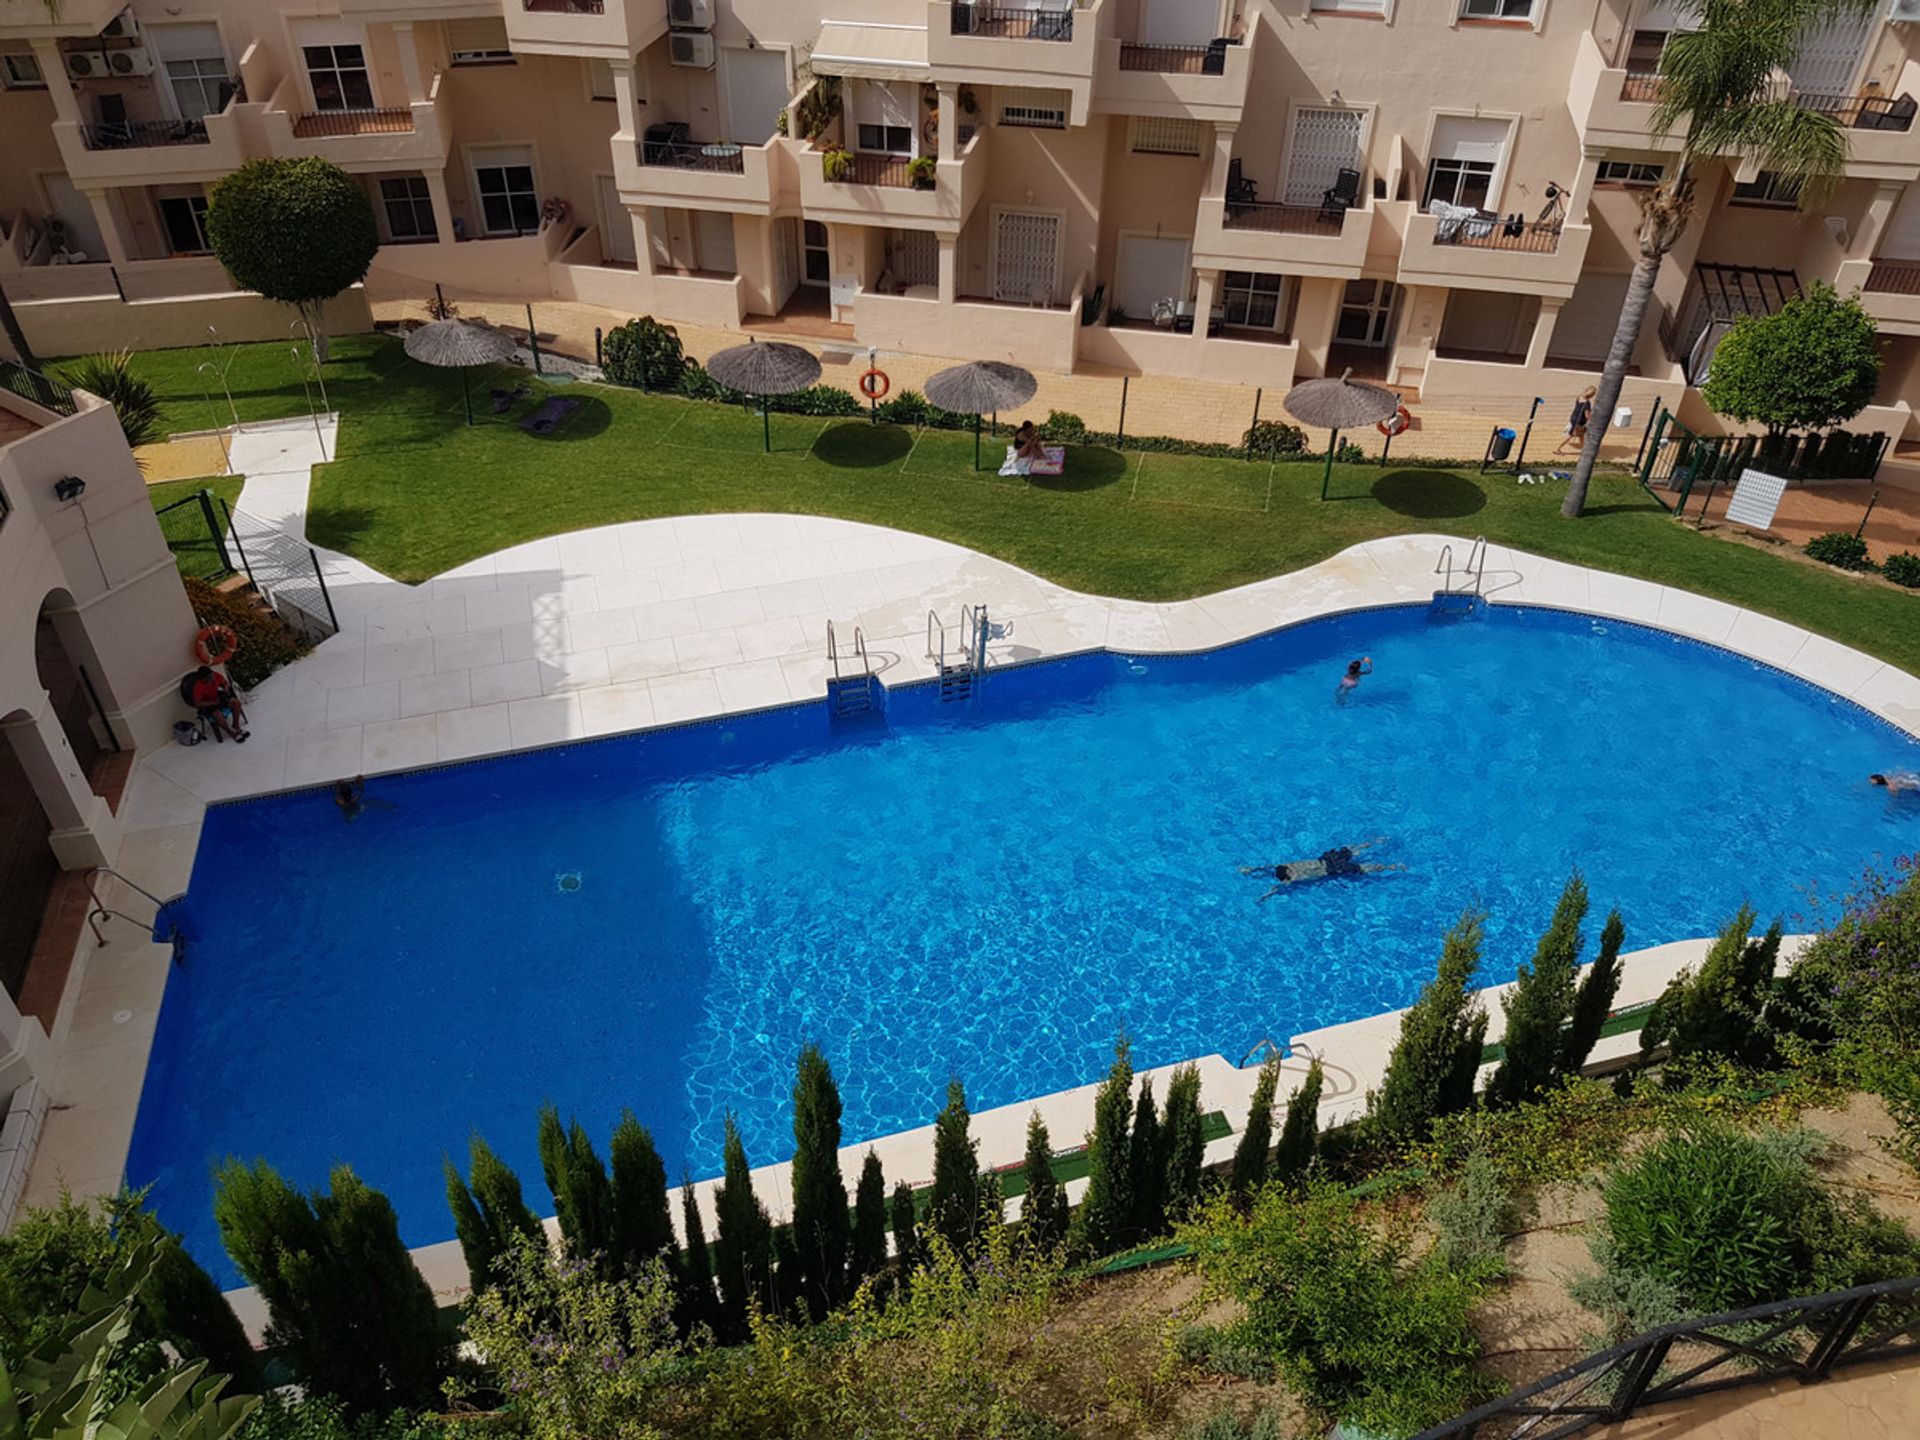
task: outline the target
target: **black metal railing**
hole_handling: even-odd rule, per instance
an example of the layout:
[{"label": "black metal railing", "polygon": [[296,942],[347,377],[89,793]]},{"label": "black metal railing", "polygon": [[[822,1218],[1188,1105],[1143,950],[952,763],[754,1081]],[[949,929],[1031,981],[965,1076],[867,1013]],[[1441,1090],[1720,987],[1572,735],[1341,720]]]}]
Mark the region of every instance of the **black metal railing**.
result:
[{"label": "black metal railing", "polygon": [[180,573],[215,583],[236,572],[229,540],[232,524],[231,511],[224,500],[205,488],[159,509],[154,514]]},{"label": "black metal railing", "polygon": [[1824,94],[1795,91],[1792,97],[1797,108],[1829,115],[1845,128],[1878,129],[1905,132],[1912,128],[1916,107],[1908,97],[1896,99],[1878,95]]},{"label": "black metal railing", "polygon": [[1436,223],[1434,238],[1436,244],[1500,251],[1547,254],[1556,253],[1561,231],[1560,223],[1534,222],[1498,218],[1468,219],[1448,218]]},{"label": "black metal railing", "polygon": [[373,134],[410,133],[414,129],[412,111],[408,108],[316,111],[296,114],[293,120],[293,132],[296,138],[345,137]]},{"label": "black metal railing", "polygon": [[1623,79],[1620,97],[1621,101],[1652,103],[1658,101],[1661,84],[1661,78],[1658,70],[1628,70]]},{"label": "black metal railing", "polygon": [[1864,287],[1866,291],[1902,295],[1920,295],[1920,262],[1888,261],[1874,261]]},{"label": "black metal railing", "polygon": [[1051,41],[1070,41],[1073,36],[1074,15],[1070,9],[1046,10],[957,0],[951,7],[951,34],[958,35]]},{"label": "black metal railing", "polygon": [[1620,1423],[1646,1407],[1683,1401],[1724,1390],[1782,1378],[1809,1384],[1825,1379],[1838,1367],[1920,1352],[1920,1278],[1891,1281],[1672,1324],[1645,1333],[1419,1435],[1415,1440],[1518,1440],[1561,1440],[1593,1425]]},{"label": "black metal railing", "polygon": [[874,154],[846,153],[838,174],[831,167],[825,171],[825,178],[836,183],[905,188],[912,184],[909,168],[912,163],[908,157]]},{"label": "black metal railing", "polygon": [[1126,41],[1121,44],[1119,56],[1119,70],[1184,75],[1224,75],[1227,41],[1202,46],[1151,44]]},{"label": "black metal railing", "polygon": [[744,170],[744,154],[741,146],[678,141],[642,141],[638,147],[642,165],[723,173],[741,174]]},{"label": "black metal railing", "polygon": [[544,13],[598,14],[604,13],[604,0],[524,0],[524,9],[529,12]]},{"label": "black metal railing", "polygon": [[1342,232],[1344,216],[1340,211],[1328,206],[1282,204],[1277,202],[1229,202],[1224,207],[1225,228],[1272,233],[1312,235],[1337,235]]},{"label": "black metal railing", "polygon": [[43,408],[65,415],[77,413],[72,390],[64,383],[13,361],[0,360],[0,387]]},{"label": "black metal railing", "polygon": [[210,143],[204,120],[198,119],[109,122],[82,126],[80,132],[84,147],[91,151]]}]

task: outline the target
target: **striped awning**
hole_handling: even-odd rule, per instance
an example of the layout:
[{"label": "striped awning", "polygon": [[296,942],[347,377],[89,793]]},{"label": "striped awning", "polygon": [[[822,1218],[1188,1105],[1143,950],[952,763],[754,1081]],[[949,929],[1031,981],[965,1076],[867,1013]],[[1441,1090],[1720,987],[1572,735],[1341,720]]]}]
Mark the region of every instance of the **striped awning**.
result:
[{"label": "striped awning", "polygon": [[824,22],[809,61],[814,73],[861,77],[881,80],[926,79],[929,70],[926,27],[886,23],[860,23],[830,20]]}]

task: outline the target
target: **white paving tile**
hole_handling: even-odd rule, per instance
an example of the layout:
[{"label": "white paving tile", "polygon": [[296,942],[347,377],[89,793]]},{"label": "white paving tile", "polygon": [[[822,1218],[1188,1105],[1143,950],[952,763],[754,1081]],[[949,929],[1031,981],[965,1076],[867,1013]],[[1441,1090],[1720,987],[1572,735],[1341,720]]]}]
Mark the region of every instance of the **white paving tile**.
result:
[{"label": "white paving tile", "polygon": [[441,761],[457,760],[509,751],[513,744],[508,703],[503,702],[470,706],[464,709],[441,712],[433,716],[439,757]]},{"label": "white paving tile", "polygon": [[462,669],[406,678],[400,681],[400,716],[409,717],[468,707],[473,703],[470,682],[470,671]]},{"label": "white paving tile", "polygon": [[641,640],[632,644],[612,646],[606,651],[611,683],[620,684],[678,673],[680,667],[672,638],[660,636]]},{"label": "white paving tile", "polygon": [[721,666],[711,672],[718,686],[721,708],[729,712],[762,708],[786,703],[791,699],[782,667],[778,659],[764,659],[733,665]]},{"label": "white paving tile", "polygon": [[717,631],[703,631],[674,637],[673,643],[680,668],[684,671],[740,662],[743,658],[739,641],[731,629]]},{"label": "white paving tile", "polygon": [[399,682],[393,679],[387,682],[331,691],[327,708],[329,729],[395,719],[399,717]]},{"label": "white paving tile", "polygon": [[556,743],[584,735],[578,696],[569,693],[539,696],[510,702],[509,713],[512,743],[515,749]]},{"label": "white paving tile", "polygon": [[579,698],[582,722],[588,735],[601,735],[624,732],[646,727],[654,722],[655,712],[652,693],[648,682],[643,680],[625,684],[607,685],[582,692]]},{"label": "white paving tile", "polygon": [[550,694],[579,691],[610,684],[610,673],[607,652],[603,650],[591,650],[557,655],[538,662],[543,693]]},{"label": "white paving tile", "polygon": [[703,630],[715,630],[762,622],[767,618],[757,592],[751,588],[695,597],[696,616]]},{"label": "white paving tile", "polygon": [[403,719],[373,723],[364,727],[361,772],[368,773],[397,770],[433,763],[439,758],[436,716],[424,714]]},{"label": "white paving tile", "polygon": [[566,624],[567,645],[572,651],[603,650],[611,646],[634,643],[638,637],[634,612],[631,608],[621,607],[601,610],[569,618]]},{"label": "white paving tile", "polygon": [[722,712],[719,688],[711,670],[664,677],[646,682],[650,688],[656,724],[669,724],[716,715]]},{"label": "white paving tile", "polygon": [[480,706],[526,698],[543,694],[539,661],[528,658],[462,672],[467,676],[470,686],[470,704]]},{"label": "white paving tile", "polygon": [[780,618],[739,625],[734,630],[743,660],[749,661],[784,656],[810,648],[810,643],[799,620],[791,618]]},{"label": "white paving tile", "polygon": [[504,630],[487,629],[434,638],[434,668],[438,671],[463,671],[503,663],[505,659],[503,640]]},{"label": "white paving tile", "polygon": [[317,784],[352,776],[363,771],[363,727],[356,725],[329,730],[298,746],[290,746],[285,773],[286,784],[291,787]]}]

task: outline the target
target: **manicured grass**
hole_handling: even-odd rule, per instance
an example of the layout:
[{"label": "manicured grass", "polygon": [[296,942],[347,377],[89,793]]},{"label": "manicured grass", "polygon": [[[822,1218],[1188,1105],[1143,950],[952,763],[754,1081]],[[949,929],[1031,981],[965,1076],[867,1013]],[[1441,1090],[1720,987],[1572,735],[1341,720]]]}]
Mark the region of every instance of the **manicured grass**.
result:
[{"label": "manicured grass", "polygon": [[[148,486],[149,497],[156,512],[166,511],[161,517],[162,528],[181,574],[201,578],[215,578],[227,572],[213,534],[209,531],[204,512],[200,506],[179,504],[203,489],[209,491],[229,508],[236,504],[245,479],[240,476],[216,476],[163,482]],[[225,513],[217,503],[214,507],[216,522],[225,530]]]},{"label": "manicured grass", "polygon": [[[1336,466],[1330,501],[1320,502],[1321,466],[1311,459],[1275,464],[1075,448],[1063,477],[1029,483],[972,470],[973,436],[776,415],[773,456],[762,454],[759,417],[731,408],[601,387],[560,387],[585,402],[555,438],[533,437],[513,426],[549,389],[519,369],[472,374],[480,425],[461,424],[459,374],[414,365],[391,338],[339,339],[326,376],[331,403],[345,415],[338,460],[320,469],[309,520],[311,538],[412,582],[519,541],[608,523],[676,514],[749,510],[833,515],[925,533],[988,552],[1077,590],[1151,600],[1183,598],[1302,568],[1369,537],[1429,530],[1476,535],[1545,555],[1685,588],[1780,617],[1920,673],[1920,599],[1705,535],[1674,521],[1628,477],[1597,476],[1585,518],[1562,521],[1559,487],[1518,487],[1509,477],[1409,466]],[[243,419],[304,413],[302,387],[283,346],[237,347],[227,376]],[[205,351],[143,353],[135,364],[158,390],[171,428],[200,428],[209,422],[196,368]],[[502,418],[488,413],[487,389],[526,380],[533,391]],[[1005,442],[986,437],[982,458],[996,465]]]}]

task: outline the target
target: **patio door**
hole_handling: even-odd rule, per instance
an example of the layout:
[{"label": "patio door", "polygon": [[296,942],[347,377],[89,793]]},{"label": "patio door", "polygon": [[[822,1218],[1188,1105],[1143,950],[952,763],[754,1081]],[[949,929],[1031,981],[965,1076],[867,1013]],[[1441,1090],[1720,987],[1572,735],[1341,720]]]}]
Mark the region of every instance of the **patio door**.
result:
[{"label": "patio door", "polygon": [[750,147],[763,145],[775,132],[775,118],[788,105],[787,58],[785,50],[727,46],[721,52],[725,86],[727,126],[726,138],[733,143]]},{"label": "patio door", "polygon": [[602,251],[606,260],[613,263],[637,265],[637,251],[631,215],[620,199],[614,177],[600,174],[596,179],[600,211]]},{"label": "patio door", "polygon": [[1391,281],[1362,279],[1348,282],[1344,291],[1334,337],[1336,343],[1355,345],[1370,348],[1384,348],[1391,344],[1401,288]]},{"label": "patio door", "polygon": [[1052,304],[1056,296],[1061,217],[1057,214],[1019,210],[1001,210],[994,216],[993,269],[995,300],[1022,304]]},{"label": "patio door", "polygon": [[806,218],[802,223],[802,283],[814,286],[828,286],[831,278],[831,252],[829,231],[826,223]]},{"label": "patio door", "polygon": [[1158,237],[1142,235],[1121,235],[1119,245],[1118,277],[1113,300],[1128,317],[1144,320],[1150,317],[1156,302],[1167,299],[1177,304],[1187,299],[1191,272],[1190,241],[1187,237]]},{"label": "patio door", "polygon": [[1144,43],[1157,45],[1204,46],[1217,36],[1220,23],[1219,5],[1213,0],[1141,0],[1146,10],[1141,32]]},{"label": "patio door", "polygon": [[1797,54],[1787,69],[1795,91],[1819,96],[1851,96],[1869,41],[1883,18],[1877,10],[1863,10],[1835,15],[1802,31]]},{"label": "patio door", "polygon": [[1334,186],[1342,169],[1360,169],[1366,113],[1358,110],[1311,107],[1300,107],[1293,112],[1289,138],[1287,169],[1282,194],[1283,204],[1298,206],[1319,205],[1326,191]]},{"label": "patio door", "polygon": [[795,216],[778,217],[772,221],[772,252],[774,271],[774,287],[772,313],[778,314],[799,284],[800,254],[800,220]]}]

